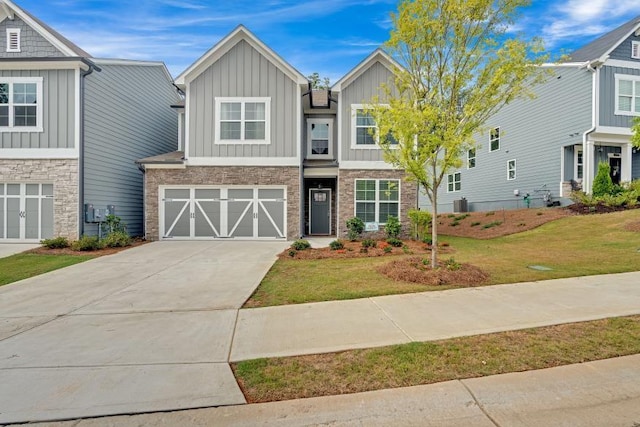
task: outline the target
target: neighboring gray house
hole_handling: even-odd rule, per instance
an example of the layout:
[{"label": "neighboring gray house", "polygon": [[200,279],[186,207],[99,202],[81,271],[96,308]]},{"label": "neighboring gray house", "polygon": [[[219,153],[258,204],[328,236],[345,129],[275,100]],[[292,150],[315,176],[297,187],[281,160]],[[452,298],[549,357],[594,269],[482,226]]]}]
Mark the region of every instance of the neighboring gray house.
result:
[{"label": "neighboring gray house", "polygon": [[169,106],[181,100],[172,84],[171,77],[162,63],[95,59],[45,24],[9,0],[0,0],[0,242],[28,242],[56,236],[64,236],[73,239],[84,233],[94,234],[98,231],[96,223],[85,223],[85,203],[104,210],[109,205],[115,205],[115,213],[127,223],[129,232],[134,235],[143,235],[143,178],[134,161],[139,158],[177,149],[177,114]]},{"label": "neighboring gray house", "polygon": [[146,238],[151,239],[201,239],[224,238],[253,239],[294,239],[304,235],[342,235],[346,232],[345,221],[357,215],[374,227],[385,223],[389,215],[398,216],[407,223],[407,210],[417,206],[417,191],[414,184],[402,181],[403,172],[393,169],[382,160],[380,149],[368,130],[376,125],[363,113],[362,104],[370,101],[382,83],[389,82],[397,65],[379,49],[327,91],[311,90],[309,81],[245,28],[240,25],[176,78],[176,84],[186,93],[185,102],[174,105],[179,112],[180,151],[138,161],[145,171],[145,196]]},{"label": "neighboring gray house", "polygon": [[[439,195],[439,210],[445,212],[454,210],[454,201],[465,198],[470,211],[485,211],[504,208],[509,209],[526,207],[524,196],[530,193],[532,206],[543,206],[545,192],[549,191],[554,199],[566,204],[570,202],[567,198],[572,190],[580,188],[590,193],[599,162],[606,162],[611,166],[613,182],[623,182],[640,178],[640,155],[630,142],[632,118],[640,115],[640,16],[572,53],[568,62],[546,66],[552,71],[547,81],[534,88],[537,98],[519,100],[506,106],[487,122],[488,132],[476,138],[477,148],[469,151],[463,160],[464,166],[448,175]],[[420,205],[425,208],[429,203],[425,197],[421,197]]]}]

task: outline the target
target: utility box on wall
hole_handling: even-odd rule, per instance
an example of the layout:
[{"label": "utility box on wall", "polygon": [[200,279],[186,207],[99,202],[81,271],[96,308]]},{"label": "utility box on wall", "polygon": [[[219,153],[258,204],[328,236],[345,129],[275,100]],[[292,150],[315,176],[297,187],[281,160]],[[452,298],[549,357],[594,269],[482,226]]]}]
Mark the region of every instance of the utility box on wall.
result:
[{"label": "utility box on wall", "polygon": [[85,222],[90,223],[96,223],[105,222],[108,215],[115,215],[116,210],[115,205],[109,205],[105,208],[95,208],[93,204],[86,203],[85,206]]}]

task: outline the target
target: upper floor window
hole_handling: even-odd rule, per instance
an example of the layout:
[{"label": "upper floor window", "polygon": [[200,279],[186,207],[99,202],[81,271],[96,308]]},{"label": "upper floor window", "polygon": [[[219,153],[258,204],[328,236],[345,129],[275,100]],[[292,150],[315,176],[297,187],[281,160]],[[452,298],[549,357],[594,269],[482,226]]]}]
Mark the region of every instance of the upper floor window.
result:
[{"label": "upper floor window", "polygon": [[42,83],[43,79],[40,77],[30,78],[0,78],[0,131],[42,131]]},{"label": "upper floor window", "polygon": [[615,113],[617,115],[640,115],[640,76],[615,74],[615,93],[616,98]]},{"label": "upper floor window", "polygon": [[507,166],[507,179],[510,180],[515,180],[516,178],[516,161],[515,159],[513,160],[509,160]]},{"label": "upper floor window", "polygon": [[476,164],[476,150],[477,149],[473,148],[467,151],[467,167],[468,169],[475,168]]},{"label": "upper floor window", "polygon": [[[377,126],[373,117],[366,109],[363,105],[355,104],[352,107],[352,148],[378,148]],[[397,142],[391,135],[387,135],[387,141],[394,146]]]},{"label": "upper floor window", "polygon": [[490,134],[490,151],[495,151],[500,149],[500,127],[496,127],[491,129]]},{"label": "upper floor window", "polygon": [[332,127],[333,121],[330,119],[307,119],[307,126],[308,139],[307,152],[307,158],[331,158],[333,153],[332,134],[333,132]]},{"label": "upper floor window", "polygon": [[355,194],[355,216],[359,218],[364,222],[375,222],[381,224],[385,224],[389,216],[394,216],[399,219],[400,181],[398,180],[357,179],[355,182],[356,189]]},{"label": "upper floor window", "polygon": [[447,175],[447,192],[459,192],[461,189],[461,172],[457,172],[452,174]]},{"label": "upper floor window", "polygon": [[640,59],[640,42],[636,41],[632,41],[631,58],[636,59]]},{"label": "upper floor window", "polygon": [[7,52],[21,52],[20,37],[20,29],[12,28],[8,28],[6,31],[7,44],[6,49]]},{"label": "upper floor window", "polygon": [[236,144],[240,143],[253,144],[270,144],[270,98],[216,98],[215,103],[215,117],[216,135],[215,142],[221,144]]}]

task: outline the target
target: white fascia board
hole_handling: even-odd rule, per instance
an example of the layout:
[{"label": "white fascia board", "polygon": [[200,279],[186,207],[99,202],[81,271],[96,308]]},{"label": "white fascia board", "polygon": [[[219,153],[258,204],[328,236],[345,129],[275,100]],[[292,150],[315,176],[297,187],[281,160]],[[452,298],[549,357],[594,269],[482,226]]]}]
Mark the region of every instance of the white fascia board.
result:
[{"label": "white fascia board", "polygon": [[85,71],[89,69],[89,65],[82,61],[50,61],[0,61],[0,67],[4,70],[47,70],[70,69],[81,69]]},{"label": "white fascia board", "polygon": [[633,34],[640,29],[640,22],[638,22],[633,29],[629,31],[615,43],[611,45],[611,46],[598,60],[603,63],[607,61],[611,52],[615,49],[629,37]]},{"label": "white fascia board", "polygon": [[78,159],[79,156],[77,148],[67,149],[40,149],[36,148],[30,149],[21,149],[0,149],[0,159]]},{"label": "white fascia board", "polygon": [[339,168],[342,169],[355,170],[353,169],[380,170],[398,170],[390,164],[383,161],[344,161],[339,164]]},{"label": "white fascia board", "polygon": [[546,63],[540,64],[541,69],[542,68],[584,68],[589,65],[589,61],[585,61],[587,62],[577,62],[555,63]]},{"label": "white fascia board", "polygon": [[272,158],[266,157],[192,157],[185,160],[188,167],[189,166],[262,166],[289,166],[300,167],[300,163],[298,157],[274,157]]},{"label": "white fascia board", "polygon": [[144,164],[144,163],[140,165],[146,170],[149,169],[185,169],[186,165],[183,163],[166,163],[162,164],[160,163],[154,164],[152,163],[148,164]]},{"label": "white fascia board", "polygon": [[308,79],[288,63],[262,42],[245,27],[241,25],[215,45],[175,79],[176,84],[182,88],[188,82],[193,80],[211,65],[216,62],[230,50],[240,41],[243,40],[247,42],[261,54],[287,75],[292,80],[298,84],[308,84]]},{"label": "white fascia board", "polygon": [[635,61],[615,60],[611,60],[611,59],[606,61],[603,65],[623,68],[634,69],[640,69],[640,62]]},{"label": "white fascia board", "polygon": [[374,63],[379,62],[395,74],[397,70],[405,69],[386,53],[382,49],[378,48],[356,66],[331,87],[331,91],[339,91],[348,86]]}]

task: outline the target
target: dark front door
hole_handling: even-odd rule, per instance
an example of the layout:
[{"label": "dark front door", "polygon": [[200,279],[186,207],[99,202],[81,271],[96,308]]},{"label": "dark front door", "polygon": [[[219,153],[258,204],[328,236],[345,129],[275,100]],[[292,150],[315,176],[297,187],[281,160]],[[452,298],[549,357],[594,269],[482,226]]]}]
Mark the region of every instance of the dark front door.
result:
[{"label": "dark front door", "polygon": [[609,159],[610,171],[610,175],[613,183],[617,185],[620,184],[621,176],[621,158],[619,157],[612,157]]},{"label": "dark front door", "polygon": [[331,189],[310,189],[310,230],[309,234],[328,235],[331,233]]}]

